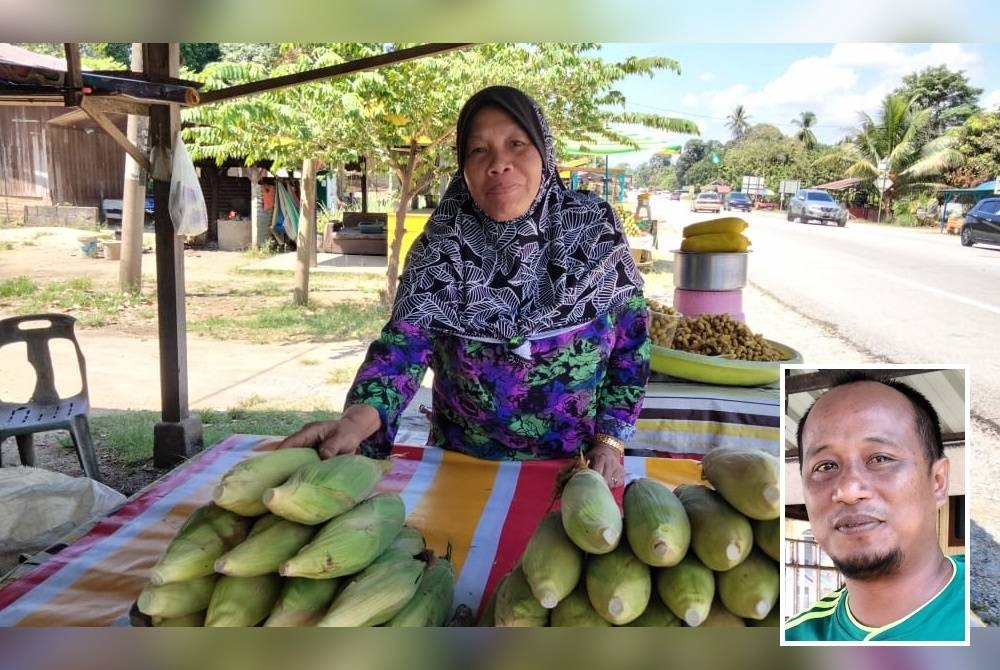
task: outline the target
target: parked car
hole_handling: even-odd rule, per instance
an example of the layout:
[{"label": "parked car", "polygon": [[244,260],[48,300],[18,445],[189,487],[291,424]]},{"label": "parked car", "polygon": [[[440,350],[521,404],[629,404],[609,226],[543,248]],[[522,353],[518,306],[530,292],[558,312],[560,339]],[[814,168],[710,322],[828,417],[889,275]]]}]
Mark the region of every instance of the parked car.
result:
[{"label": "parked car", "polygon": [[706,211],[720,213],[722,206],[722,200],[718,192],[700,192],[692,202],[691,207],[692,212]]},{"label": "parked car", "polygon": [[977,243],[1000,245],[1000,197],[988,197],[978,202],[965,216],[965,220],[960,232],[960,238],[962,246],[971,246]]},{"label": "parked car", "polygon": [[793,221],[797,219],[805,223],[811,220],[817,220],[822,223],[831,222],[840,227],[846,226],[847,216],[847,210],[826,191],[818,189],[803,189],[798,191],[789,202],[787,213],[787,221]]},{"label": "parked car", "polygon": [[747,212],[751,210],[753,203],[747,194],[742,192],[730,192],[725,195],[723,201],[724,210],[741,210]]},{"label": "parked car", "polygon": [[670,200],[680,200],[683,192],[681,191],[676,190],[670,192],[669,197]]}]

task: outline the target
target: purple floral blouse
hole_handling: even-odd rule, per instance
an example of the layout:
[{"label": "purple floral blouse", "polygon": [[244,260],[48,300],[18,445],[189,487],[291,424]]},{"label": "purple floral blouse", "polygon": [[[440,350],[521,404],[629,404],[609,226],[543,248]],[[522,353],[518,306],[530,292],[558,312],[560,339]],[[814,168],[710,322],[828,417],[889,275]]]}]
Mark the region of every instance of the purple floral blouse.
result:
[{"label": "purple floral blouse", "polygon": [[575,330],[532,341],[530,360],[519,357],[509,346],[431,332],[403,322],[388,322],[378,339],[373,342],[349,392],[346,404],[368,403],[379,411],[382,428],[361,445],[363,454],[384,458],[391,449],[402,413],[418,389],[428,367],[434,371],[429,444],[487,459],[508,460],[567,457],[588,446],[588,438],[598,432],[614,436],[626,443],[631,437],[641,408],[649,372],[648,314],[643,296],[636,296],[617,312],[603,316]]}]

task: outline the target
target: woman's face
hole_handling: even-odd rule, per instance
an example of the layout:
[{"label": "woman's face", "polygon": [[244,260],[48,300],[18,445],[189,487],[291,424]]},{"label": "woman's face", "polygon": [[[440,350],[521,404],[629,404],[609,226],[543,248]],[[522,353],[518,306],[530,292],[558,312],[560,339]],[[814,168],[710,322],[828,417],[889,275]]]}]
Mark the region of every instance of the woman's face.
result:
[{"label": "woman's face", "polygon": [[512,117],[495,107],[483,107],[472,119],[464,160],[464,176],[470,192],[477,205],[494,221],[507,221],[518,218],[527,212],[540,188],[542,169],[542,157],[528,135]]}]

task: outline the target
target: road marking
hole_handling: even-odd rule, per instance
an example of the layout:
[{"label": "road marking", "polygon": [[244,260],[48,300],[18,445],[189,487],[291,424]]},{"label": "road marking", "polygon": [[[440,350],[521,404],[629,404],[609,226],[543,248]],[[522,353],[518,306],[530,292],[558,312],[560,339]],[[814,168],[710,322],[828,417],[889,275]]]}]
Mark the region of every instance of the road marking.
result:
[{"label": "road marking", "polygon": [[854,267],[861,270],[866,270],[874,274],[894,281],[901,284],[941,296],[991,313],[1000,315],[1000,307],[988,304],[940,289],[907,279],[900,278],[890,274],[877,270],[854,265]]}]

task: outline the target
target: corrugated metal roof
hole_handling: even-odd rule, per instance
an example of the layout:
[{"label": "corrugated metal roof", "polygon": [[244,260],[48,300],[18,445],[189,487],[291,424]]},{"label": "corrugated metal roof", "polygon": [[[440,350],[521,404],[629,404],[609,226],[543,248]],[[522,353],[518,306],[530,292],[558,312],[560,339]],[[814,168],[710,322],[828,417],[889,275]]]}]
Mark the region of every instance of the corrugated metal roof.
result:
[{"label": "corrugated metal roof", "polygon": [[831,190],[842,190],[853,187],[861,183],[864,179],[853,177],[834,181],[810,187],[813,188]]}]

